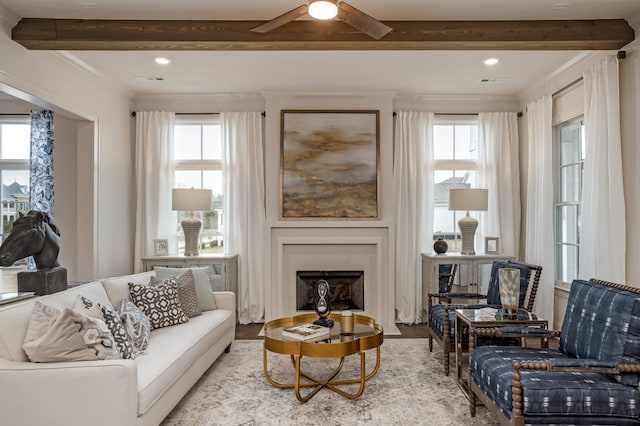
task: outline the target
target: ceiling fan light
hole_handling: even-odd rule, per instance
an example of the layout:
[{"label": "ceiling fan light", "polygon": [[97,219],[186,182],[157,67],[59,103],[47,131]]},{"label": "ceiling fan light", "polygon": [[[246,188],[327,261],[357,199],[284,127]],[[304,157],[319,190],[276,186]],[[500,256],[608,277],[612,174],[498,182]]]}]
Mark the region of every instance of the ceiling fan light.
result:
[{"label": "ceiling fan light", "polygon": [[316,19],[323,20],[327,20],[332,19],[337,16],[338,8],[337,1],[329,0],[311,0],[309,4],[308,11],[309,15]]}]

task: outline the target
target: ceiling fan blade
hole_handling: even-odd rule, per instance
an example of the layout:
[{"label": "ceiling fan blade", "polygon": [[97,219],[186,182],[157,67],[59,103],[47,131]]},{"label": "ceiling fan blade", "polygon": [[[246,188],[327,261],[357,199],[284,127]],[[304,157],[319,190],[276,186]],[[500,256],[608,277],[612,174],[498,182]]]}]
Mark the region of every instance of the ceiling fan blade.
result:
[{"label": "ceiling fan blade", "polygon": [[341,20],[377,40],[381,38],[393,30],[392,28],[386,25],[343,1],[339,2],[338,18]]},{"label": "ceiling fan blade", "polygon": [[290,22],[296,19],[301,16],[305,15],[308,11],[308,5],[304,4],[277,17],[258,26],[251,29],[254,32],[265,33],[277,28]]}]

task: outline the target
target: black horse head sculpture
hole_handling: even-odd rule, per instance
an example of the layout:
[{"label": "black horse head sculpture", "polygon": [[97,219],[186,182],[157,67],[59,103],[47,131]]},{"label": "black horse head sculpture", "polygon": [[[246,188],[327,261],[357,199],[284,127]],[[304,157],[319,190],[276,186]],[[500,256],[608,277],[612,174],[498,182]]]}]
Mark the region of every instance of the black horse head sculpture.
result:
[{"label": "black horse head sculpture", "polygon": [[0,246],[0,266],[10,266],[18,260],[25,258],[29,256],[33,256],[37,269],[47,269],[60,266],[57,259],[60,248],[60,233],[47,212],[37,211],[32,210],[25,215],[20,212],[19,217],[14,223],[8,237]]}]

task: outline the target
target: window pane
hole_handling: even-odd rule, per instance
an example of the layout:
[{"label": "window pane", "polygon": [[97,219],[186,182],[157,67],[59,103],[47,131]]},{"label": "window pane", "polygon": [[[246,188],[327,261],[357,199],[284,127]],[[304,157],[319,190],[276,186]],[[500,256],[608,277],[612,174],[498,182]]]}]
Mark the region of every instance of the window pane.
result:
[{"label": "window pane", "polygon": [[574,279],[578,277],[578,258],[579,248],[575,246],[560,244],[556,244],[556,278],[559,280],[570,283]]},{"label": "window pane", "polygon": [[452,125],[434,125],[434,158],[437,160],[454,159],[454,130]]},{"label": "window pane", "polygon": [[175,188],[194,188],[198,189],[202,188],[202,171],[198,170],[181,170],[175,172]]},{"label": "window pane", "polygon": [[477,126],[461,125],[457,125],[455,128],[455,159],[477,159]]},{"label": "window pane", "polygon": [[0,138],[2,148],[0,154],[3,159],[30,159],[30,124],[2,124],[0,127],[1,131]]},{"label": "window pane", "polygon": [[580,201],[581,185],[582,163],[578,163],[570,166],[561,167],[560,188],[561,186],[560,202],[576,202]]},{"label": "window pane", "polygon": [[203,158],[207,160],[222,160],[222,151],[221,130],[219,125],[203,125]]},{"label": "window pane", "polygon": [[174,128],[174,142],[175,156],[176,160],[202,160],[201,125],[176,125]]},{"label": "window pane", "polygon": [[223,193],[222,178],[222,170],[207,170],[203,172],[203,187],[213,190],[212,191],[214,199],[218,194],[220,197]]},{"label": "window pane", "polygon": [[579,212],[580,214],[579,206],[575,205],[570,206],[556,206],[556,242],[562,243],[579,244],[580,219]]},{"label": "window pane", "polygon": [[26,213],[29,209],[29,191],[28,187],[29,179],[29,170],[10,170],[12,171],[3,170],[0,175],[2,182],[2,233],[4,238],[11,230],[13,223],[17,217],[19,212]]},{"label": "window pane", "polygon": [[576,123],[560,128],[559,138],[560,144],[560,165],[573,164],[578,162],[582,159],[581,152],[581,122]]}]

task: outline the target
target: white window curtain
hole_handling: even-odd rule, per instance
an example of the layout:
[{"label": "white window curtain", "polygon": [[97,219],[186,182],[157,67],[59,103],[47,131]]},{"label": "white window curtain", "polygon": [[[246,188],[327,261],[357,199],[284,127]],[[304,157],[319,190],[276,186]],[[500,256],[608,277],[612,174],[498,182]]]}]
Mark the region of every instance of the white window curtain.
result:
[{"label": "white window curtain", "polygon": [[[495,112],[493,113],[479,113],[478,118],[479,166],[478,187],[488,189],[488,210],[480,214],[481,235],[499,238],[501,253],[511,254],[518,258],[519,250],[520,224],[521,211],[520,202],[520,181],[519,148],[517,113],[511,112]],[[475,245],[483,247],[485,242],[481,241]]]},{"label": "white window curtain", "polygon": [[265,200],[262,119],[260,112],[222,112],[221,123],[223,147],[224,203],[223,207],[225,252],[239,254],[238,313],[240,324],[264,321],[265,290],[264,265]]},{"label": "white window curtain", "polygon": [[554,203],[553,180],[553,141],[552,112],[552,97],[548,95],[527,105],[528,164],[526,202],[526,232],[525,261],[534,264],[542,266],[542,274],[535,302],[534,311],[541,317],[547,320],[553,325],[555,276],[554,247],[554,228],[553,213]]},{"label": "white window curtain", "polygon": [[625,283],[625,257],[626,249],[625,202],[623,188],[619,100],[619,78],[618,61],[615,56],[611,56],[584,73],[585,101],[585,156],[583,176],[582,200],[583,204],[581,242],[579,258],[579,268],[581,279],[597,278],[621,283]]},{"label": "white window curtain", "polygon": [[174,181],[174,145],[173,140],[175,116],[174,112],[154,111],[136,113],[135,170],[136,187],[135,240],[134,253],[135,259],[134,268],[135,272],[142,272],[141,257],[153,255],[153,239],[169,239],[169,247],[176,247],[176,214],[172,211],[171,200],[171,191]]},{"label": "white window curtain", "polygon": [[435,188],[433,166],[433,128],[434,114],[427,112],[397,112],[395,127],[394,167],[393,180],[396,230],[395,235],[395,259],[396,305],[398,321],[409,324],[421,322],[422,297],[421,274],[421,253],[431,250],[433,243],[433,207],[432,199]]}]

